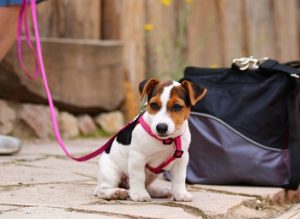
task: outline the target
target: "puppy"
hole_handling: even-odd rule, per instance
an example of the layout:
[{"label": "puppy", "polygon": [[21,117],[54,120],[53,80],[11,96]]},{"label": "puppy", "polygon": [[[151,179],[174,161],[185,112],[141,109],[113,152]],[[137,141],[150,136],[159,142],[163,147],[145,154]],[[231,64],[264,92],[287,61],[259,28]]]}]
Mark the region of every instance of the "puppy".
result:
[{"label": "puppy", "polygon": [[[99,161],[99,169],[97,179],[97,186],[94,193],[98,197],[109,200],[114,199],[127,199],[128,195],[132,201],[150,201],[152,196],[156,198],[169,197],[172,195],[175,201],[191,201],[192,197],[185,187],[186,170],[189,159],[188,149],[191,138],[187,120],[190,113],[190,107],[194,105],[205,96],[206,88],[201,88],[188,81],[183,81],[180,83],[173,81],[162,82],[155,79],[149,79],[140,83],[139,88],[141,99],[147,96],[147,102],[146,111],[119,133],[110,147],[106,149],[105,153],[101,154]],[[159,174],[165,170],[169,170],[171,174],[171,178],[172,189],[162,188],[156,188],[151,184]],[[174,153],[175,149],[179,154]]]}]

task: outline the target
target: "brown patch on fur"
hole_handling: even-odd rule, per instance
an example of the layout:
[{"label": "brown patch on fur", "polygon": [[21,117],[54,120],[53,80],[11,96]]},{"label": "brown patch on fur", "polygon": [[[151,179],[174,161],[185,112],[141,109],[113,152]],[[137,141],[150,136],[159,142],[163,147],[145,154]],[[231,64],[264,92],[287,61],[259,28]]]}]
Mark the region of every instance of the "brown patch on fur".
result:
[{"label": "brown patch on fur", "polygon": [[164,87],[166,87],[172,85],[173,82],[171,81],[165,81],[167,82],[162,82],[158,83],[152,91],[151,93],[151,97],[156,96],[160,96],[162,93],[164,89]]},{"label": "brown patch on fur", "polygon": [[150,80],[145,80],[140,83],[139,86],[139,90],[141,98],[142,99],[147,94],[149,98],[149,95],[152,96],[158,95],[162,93],[164,87],[172,85],[173,82],[172,81],[160,82],[159,80],[155,79],[148,79]]},{"label": "brown patch on fur", "polygon": [[152,104],[150,103],[156,103],[161,109],[162,105],[160,98],[160,95],[154,95],[156,96],[152,97],[148,103],[147,108],[148,113],[150,114],[154,114],[158,111],[153,109],[152,109],[150,105]]},{"label": "brown patch on fur", "polygon": [[[173,121],[175,125],[175,129],[178,129],[189,116],[190,114],[190,107],[186,104],[185,95],[185,89],[180,86],[175,86],[171,91],[171,93],[169,101],[167,103],[167,110],[170,117]],[[182,106],[182,109],[179,111],[175,111],[172,109],[175,104]]]},{"label": "brown patch on fur", "polygon": [[168,86],[169,86],[173,84],[173,81],[171,80],[167,81],[166,81],[161,84],[165,87]]},{"label": "brown patch on fur", "polygon": [[156,86],[156,85],[160,83],[160,81],[156,79],[148,79],[150,80],[145,80],[140,83],[139,86],[139,90],[141,98],[142,100],[143,98],[147,93],[148,97],[149,95],[153,90]]},{"label": "brown patch on fur", "polygon": [[[181,86],[174,86],[171,91],[170,98],[167,103],[167,108],[168,114],[173,121],[175,125],[175,129],[180,128],[185,120],[189,118],[190,112],[190,106],[195,105],[198,101],[204,97],[206,93],[206,89],[198,87],[188,81],[183,81]],[[160,98],[164,88],[173,84],[173,81],[160,82],[154,78],[149,81],[147,81],[142,92],[141,96],[143,96],[146,92],[149,98],[148,101],[147,110],[149,114],[155,114],[159,111],[162,106],[161,100]],[[174,110],[173,108],[175,104],[183,107],[178,111]],[[156,103],[159,109],[152,109],[151,106],[152,103]]]},{"label": "brown patch on fur", "polygon": [[188,93],[188,97],[189,95],[190,102],[193,106],[200,100],[204,97],[207,91],[207,89],[197,86],[191,82],[186,80],[185,80],[181,82],[182,85],[186,90]]},{"label": "brown patch on fur", "polygon": [[160,108],[162,107],[162,103],[161,102],[160,97],[165,87],[172,85],[173,82],[171,81],[167,81],[165,82],[161,82],[156,85],[150,93],[149,92],[150,98],[148,102],[147,109],[147,110],[149,113],[150,114],[154,114],[158,111],[152,109],[150,106],[151,103],[156,103]]},{"label": "brown patch on fur", "polygon": [[[168,114],[173,121],[175,125],[175,129],[178,129],[189,116],[190,114],[190,102],[186,89],[181,86],[174,86],[171,91],[170,96],[170,98],[167,103],[167,108]],[[155,110],[150,107],[151,103],[156,103],[161,109],[162,105],[161,100],[161,95],[165,87],[172,85],[174,83],[171,81],[167,81],[165,82],[161,82],[157,84],[149,94],[150,95],[150,99],[148,102],[147,109],[148,113],[153,115],[154,114],[159,110]],[[180,111],[175,111],[172,109],[175,103],[183,107]]]},{"label": "brown patch on fur", "polygon": [[120,188],[119,190],[118,188],[110,198],[109,200],[126,200],[128,197],[128,191]]},{"label": "brown patch on fur", "polygon": [[129,182],[128,175],[127,177],[124,173],[121,178],[121,180],[119,184],[119,187],[125,189],[129,189]]}]

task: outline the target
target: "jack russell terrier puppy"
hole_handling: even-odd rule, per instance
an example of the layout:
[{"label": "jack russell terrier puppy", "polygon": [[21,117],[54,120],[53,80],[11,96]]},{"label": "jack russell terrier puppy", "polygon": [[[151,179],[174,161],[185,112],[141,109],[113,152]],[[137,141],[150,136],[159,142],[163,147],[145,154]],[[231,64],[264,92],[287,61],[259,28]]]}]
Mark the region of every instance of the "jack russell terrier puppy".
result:
[{"label": "jack russell terrier puppy", "polygon": [[[185,187],[186,170],[189,159],[188,149],[191,139],[188,123],[188,119],[190,112],[190,108],[205,96],[207,90],[185,80],[180,83],[173,81],[162,82],[155,79],[149,79],[140,83],[139,88],[141,99],[147,96],[147,104],[146,111],[122,130],[115,138],[111,146],[100,156],[97,180],[97,186],[94,193],[98,197],[109,200],[114,199],[127,199],[129,190],[129,196],[132,201],[150,201],[151,197],[160,198],[173,196],[174,201],[191,201],[192,197]],[[164,188],[156,188],[151,184],[163,170],[169,170],[171,174],[171,179],[172,189]]]}]

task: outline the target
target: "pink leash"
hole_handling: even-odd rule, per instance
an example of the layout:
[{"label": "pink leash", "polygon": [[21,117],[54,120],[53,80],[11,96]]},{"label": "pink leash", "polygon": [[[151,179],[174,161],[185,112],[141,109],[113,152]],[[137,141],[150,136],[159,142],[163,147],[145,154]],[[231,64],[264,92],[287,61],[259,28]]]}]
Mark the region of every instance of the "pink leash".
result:
[{"label": "pink leash", "polygon": [[[110,139],[102,146],[98,149],[93,152],[81,157],[76,157],[72,156],[65,146],[60,134],[59,127],[57,122],[55,110],[51,93],[48,85],[43,59],[39,33],[38,29],[38,25],[36,9],[36,0],[31,0],[31,9],[32,21],[36,43],[36,52],[33,46],[30,37],[30,33],[28,24],[27,19],[27,10],[28,4],[27,0],[23,0],[18,19],[17,39],[18,49],[18,57],[20,65],[23,70],[29,79],[33,80],[37,78],[41,75],[44,87],[47,97],[50,110],[50,114],[52,122],[53,129],[57,140],[61,148],[68,157],[76,161],[80,162],[88,160],[102,153],[107,148],[111,145],[114,139],[118,134],[118,133]],[[35,70],[34,75],[30,74],[23,61],[22,56],[22,43],[21,38],[22,30],[23,24],[25,28],[25,37],[26,43],[30,49],[35,59]],[[129,124],[119,131],[120,132],[128,126]]]},{"label": "pink leash", "polygon": [[[120,130],[117,134],[112,137],[102,146],[98,149],[93,152],[81,157],[75,157],[70,154],[62,139],[60,135],[59,127],[57,122],[55,110],[51,93],[48,85],[42,54],[42,50],[40,40],[36,10],[36,4],[35,0],[31,0],[31,9],[32,21],[36,43],[36,52],[31,41],[29,27],[27,20],[27,10],[28,4],[27,0],[23,0],[18,19],[17,39],[18,49],[18,57],[20,65],[23,71],[24,71],[28,78],[32,80],[37,79],[41,74],[44,87],[48,100],[53,129],[57,140],[61,148],[68,157],[76,161],[80,162],[88,160],[100,154],[106,150],[113,142],[116,136],[130,125],[131,123],[128,124]],[[163,172],[163,168],[165,167],[174,160],[181,157],[183,152],[181,148],[181,137],[179,136],[173,139],[162,140],[158,138],[152,132],[149,126],[144,121],[141,115],[137,119],[145,130],[153,137],[161,141],[165,144],[172,144],[174,140],[176,148],[174,154],[165,161],[160,165],[154,168],[147,164],[146,168],[155,173],[159,173]],[[30,49],[35,59],[35,70],[33,76],[26,67],[23,61],[22,54],[22,45],[21,36],[23,28],[23,24],[25,28],[25,39],[26,43]],[[135,119],[132,123],[137,121]]]}]

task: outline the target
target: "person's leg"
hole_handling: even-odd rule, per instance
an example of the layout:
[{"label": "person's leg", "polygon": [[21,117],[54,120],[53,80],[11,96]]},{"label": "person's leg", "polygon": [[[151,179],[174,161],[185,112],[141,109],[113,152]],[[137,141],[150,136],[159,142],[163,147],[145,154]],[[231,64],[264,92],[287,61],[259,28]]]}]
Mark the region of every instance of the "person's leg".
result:
[{"label": "person's leg", "polygon": [[[0,62],[16,40],[16,35],[18,16],[18,12],[20,8],[20,6],[9,6],[7,7],[0,7]],[[8,155],[13,154],[19,151],[21,147],[21,142],[19,139],[12,137],[0,135],[0,155]]]},{"label": "person's leg", "polygon": [[16,39],[16,35],[18,18],[18,14],[20,7],[21,6],[9,6],[7,7],[0,7],[0,61],[2,60],[5,55],[11,47],[15,41]]}]

